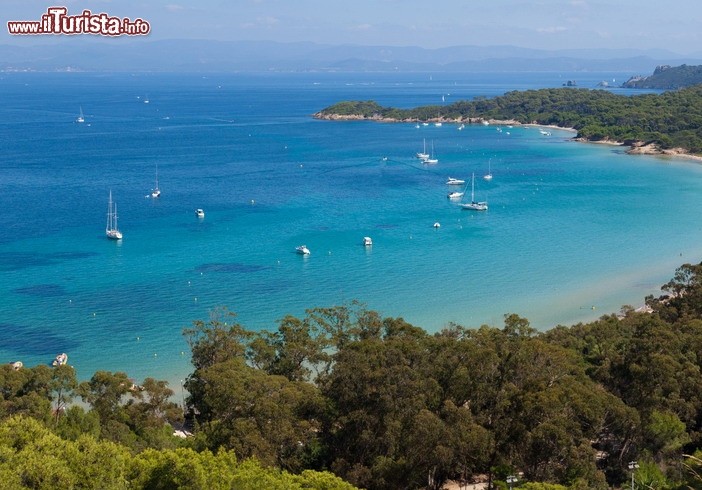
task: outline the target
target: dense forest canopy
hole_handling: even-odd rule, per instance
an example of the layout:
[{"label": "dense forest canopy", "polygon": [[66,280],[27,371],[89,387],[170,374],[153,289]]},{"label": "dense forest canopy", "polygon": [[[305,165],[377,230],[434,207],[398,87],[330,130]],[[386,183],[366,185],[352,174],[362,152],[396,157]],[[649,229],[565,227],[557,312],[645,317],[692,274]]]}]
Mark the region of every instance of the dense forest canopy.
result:
[{"label": "dense forest canopy", "polygon": [[594,141],[608,140],[630,144],[637,143],[652,144],[662,149],[680,148],[694,154],[702,153],[702,84],[659,94],[652,93],[629,96],[616,94],[602,89],[592,90],[567,87],[535,90],[514,91],[492,98],[478,98],[471,101],[461,101],[445,106],[424,106],[411,109],[401,109],[381,106],[373,101],[351,101],[337,103],[315,114],[319,118],[345,118],[399,121],[426,121],[440,119],[445,121],[474,122],[485,120],[512,121],[516,123],[550,125],[576,129],[578,138]]},{"label": "dense forest canopy", "polygon": [[[0,488],[127,488],[242,489],[253,488],[379,489],[440,489],[449,480],[465,482],[481,479],[494,488],[506,488],[507,476],[519,475],[515,489],[603,489],[629,486],[629,461],[638,462],[633,475],[637,488],[681,489],[702,487],[702,265],[683,264],[663,289],[665,296],[645,298],[650,312],[638,312],[629,307],[593,322],[539,332],[517,314],[506,314],[503,327],[467,328],[456,324],[432,334],[399,318],[385,318],[357,303],[308,310],[303,318],[285,316],[271,330],[251,331],[238,324],[234,314],[221,307],[183,331],[192,349],[193,371],[185,383],[189,394],[185,408],[175,402],[166,382],[149,379],[137,387],[122,373],[96,372],[90,380],[78,384],[72,366],[0,367]],[[174,437],[173,428],[181,426],[185,415],[190,437]],[[79,396],[82,406],[70,403]]]}]

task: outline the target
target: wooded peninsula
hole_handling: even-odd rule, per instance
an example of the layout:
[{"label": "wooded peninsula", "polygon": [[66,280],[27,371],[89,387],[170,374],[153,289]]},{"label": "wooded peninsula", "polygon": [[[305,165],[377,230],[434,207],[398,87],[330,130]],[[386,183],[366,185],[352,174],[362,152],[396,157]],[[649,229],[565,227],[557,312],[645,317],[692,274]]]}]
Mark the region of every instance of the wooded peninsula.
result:
[{"label": "wooded peninsula", "polygon": [[315,118],[335,120],[369,120],[391,122],[426,122],[433,121],[465,123],[533,124],[573,129],[577,131],[577,138],[587,141],[617,143],[637,148],[647,147],[653,152],[698,155],[702,154],[702,85],[695,85],[678,90],[659,93],[638,94],[630,96],[617,94],[605,89],[587,89],[568,87],[510,92],[490,99],[479,97],[471,101],[461,101],[441,106],[435,105],[406,109],[383,107],[372,101],[349,101],[337,103],[314,114]]}]

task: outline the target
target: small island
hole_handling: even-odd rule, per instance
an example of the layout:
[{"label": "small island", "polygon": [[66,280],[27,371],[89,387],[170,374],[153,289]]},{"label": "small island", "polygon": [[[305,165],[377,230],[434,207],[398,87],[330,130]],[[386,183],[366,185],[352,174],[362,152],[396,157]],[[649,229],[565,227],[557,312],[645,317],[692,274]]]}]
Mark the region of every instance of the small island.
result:
[{"label": "small island", "polygon": [[681,155],[699,158],[702,154],[702,84],[668,92],[641,94],[631,96],[616,94],[608,90],[567,87],[509,92],[502,96],[461,101],[445,106],[432,105],[406,109],[383,107],[373,101],[345,101],[330,106],[314,114],[314,118],[330,120],[365,120],[383,122],[435,122],[465,124],[495,123],[504,124],[531,124],[575,130],[579,141],[599,142],[629,146],[631,153]]}]

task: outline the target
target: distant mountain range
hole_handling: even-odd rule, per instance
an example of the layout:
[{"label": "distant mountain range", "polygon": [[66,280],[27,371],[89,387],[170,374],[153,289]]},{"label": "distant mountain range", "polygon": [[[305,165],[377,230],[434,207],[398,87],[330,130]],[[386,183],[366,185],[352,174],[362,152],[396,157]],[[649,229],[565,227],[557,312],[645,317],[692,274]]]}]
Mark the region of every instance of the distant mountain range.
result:
[{"label": "distant mountain range", "polygon": [[436,49],[385,46],[329,45],[310,43],[283,43],[264,41],[234,41],[184,40],[150,41],[143,38],[135,39],[84,38],[76,37],[53,39],[51,44],[38,44],[35,38],[32,45],[0,45],[0,71],[56,71],[155,72],[302,72],[307,71],[330,72],[550,72],[600,71],[633,73],[650,73],[656,65],[702,64],[702,52],[689,57],[662,50],[587,49],[575,50],[539,50],[505,46],[459,46]]}]

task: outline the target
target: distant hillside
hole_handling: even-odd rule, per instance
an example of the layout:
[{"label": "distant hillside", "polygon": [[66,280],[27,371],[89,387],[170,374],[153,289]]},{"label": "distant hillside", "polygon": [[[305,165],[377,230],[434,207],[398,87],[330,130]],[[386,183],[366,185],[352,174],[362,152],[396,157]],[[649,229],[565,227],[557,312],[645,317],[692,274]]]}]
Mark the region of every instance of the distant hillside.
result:
[{"label": "distant hillside", "polygon": [[676,67],[665,65],[657,66],[652,76],[647,77],[639,76],[632,77],[621,86],[625,88],[674,90],[702,83],[702,65],[692,66],[684,64]]},{"label": "distant hillside", "polygon": [[373,101],[348,101],[338,103],[314,114],[315,118],[335,120],[413,121],[437,121],[475,123],[492,121],[504,124],[532,124],[556,126],[576,129],[581,140],[616,142],[629,145],[633,153],[702,154],[702,84],[678,90],[629,96],[608,91],[571,88],[557,88],[509,92],[502,96],[458,102],[443,106],[425,106],[408,109],[383,107]]},{"label": "distant hillside", "polygon": [[55,39],[46,44],[24,43],[0,46],[0,72],[21,71],[162,72],[463,72],[613,72],[626,74],[622,79],[636,73],[644,73],[658,65],[702,64],[702,51],[693,56],[683,56],[668,51],[616,49],[544,50],[520,48],[513,46],[460,46],[432,49],[410,46],[327,45],[307,42],[285,43],[266,41],[161,40],[133,39],[98,39],[75,36]]}]

